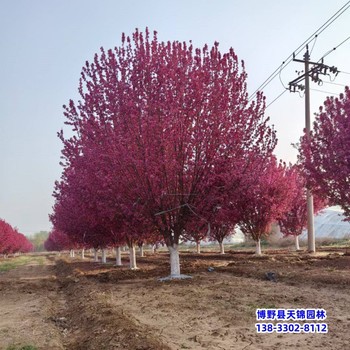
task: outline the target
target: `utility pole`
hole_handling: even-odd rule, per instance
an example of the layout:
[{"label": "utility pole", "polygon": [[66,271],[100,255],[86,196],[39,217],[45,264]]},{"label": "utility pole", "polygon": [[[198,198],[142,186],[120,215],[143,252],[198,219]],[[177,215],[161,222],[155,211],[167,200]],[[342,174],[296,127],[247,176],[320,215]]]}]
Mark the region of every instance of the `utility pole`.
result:
[{"label": "utility pole", "polygon": [[[321,63],[317,62],[310,62],[310,56],[308,48],[308,45],[307,45],[303,60],[296,59],[293,53],[293,61],[304,63],[304,73],[289,83],[289,88],[290,92],[295,92],[301,90],[301,91],[305,90],[305,127],[307,135],[309,135],[311,130],[310,111],[310,76],[312,81],[319,84],[323,82],[319,77],[319,75],[328,75],[328,71],[337,75],[338,71],[336,67],[330,67],[323,64],[323,58]],[[307,187],[307,221],[308,243],[308,252],[316,252],[315,242],[314,221],[314,214],[313,197],[311,191]],[[305,86],[299,83],[305,79]],[[310,70],[310,63],[312,67]]]}]

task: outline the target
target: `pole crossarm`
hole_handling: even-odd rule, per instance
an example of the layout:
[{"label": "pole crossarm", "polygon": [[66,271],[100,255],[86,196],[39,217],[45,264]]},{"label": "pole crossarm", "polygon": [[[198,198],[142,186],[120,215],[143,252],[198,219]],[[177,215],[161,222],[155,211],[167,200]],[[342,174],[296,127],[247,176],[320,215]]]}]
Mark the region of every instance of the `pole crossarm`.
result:
[{"label": "pole crossarm", "polygon": [[[331,73],[337,75],[339,72],[337,68],[333,66],[332,67],[324,64],[323,62],[316,62],[308,61],[308,56],[303,60],[294,58],[293,57],[293,61],[305,64],[306,61],[310,65],[314,66],[306,72],[296,78],[289,83],[289,91],[292,92],[301,91],[305,90],[305,86],[299,83],[305,80],[308,75],[313,82],[320,84],[323,81],[318,77],[321,75],[328,75]],[[308,50],[307,52],[305,55],[308,55]]]}]

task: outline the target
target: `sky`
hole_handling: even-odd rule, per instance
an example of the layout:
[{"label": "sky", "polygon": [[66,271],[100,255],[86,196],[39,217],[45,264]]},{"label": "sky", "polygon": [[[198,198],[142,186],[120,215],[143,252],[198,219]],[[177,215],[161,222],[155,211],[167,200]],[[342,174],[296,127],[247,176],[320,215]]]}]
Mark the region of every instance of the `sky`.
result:
[{"label": "sky", "polygon": [[[102,47],[107,49],[120,45],[122,31],[130,35],[135,28],[157,30],[159,40],[193,41],[194,45],[200,47],[218,40],[222,53],[233,47],[240,60],[244,60],[248,78],[248,92],[253,93],[290,54],[345,4],[346,0],[292,0],[176,0],[98,0],[0,0],[0,216],[25,235],[52,228],[48,218],[54,202],[52,195],[55,180],[59,180],[62,169],[59,165],[61,144],[56,134],[63,126],[64,121],[62,105],[79,98],[77,92],[81,68]],[[288,91],[267,108],[266,112],[277,131],[279,143],[276,149],[277,157],[289,162],[295,162],[297,153],[290,144],[298,142],[304,127],[304,97]],[[324,54],[350,36],[350,8],[310,44],[311,60],[318,61]],[[323,86],[312,85],[311,94],[311,112],[316,113],[329,93],[338,94],[345,89],[342,85],[349,84],[350,74],[340,73],[331,85],[329,77],[325,77]],[[278,96],[303,67],[301,63],[292,62],[264,90],[268,104]],[[350,72],[350,39],[327,56],[324,63],[336,67],[343,72]],[[297,57],[302,59],[302,51]]]}]

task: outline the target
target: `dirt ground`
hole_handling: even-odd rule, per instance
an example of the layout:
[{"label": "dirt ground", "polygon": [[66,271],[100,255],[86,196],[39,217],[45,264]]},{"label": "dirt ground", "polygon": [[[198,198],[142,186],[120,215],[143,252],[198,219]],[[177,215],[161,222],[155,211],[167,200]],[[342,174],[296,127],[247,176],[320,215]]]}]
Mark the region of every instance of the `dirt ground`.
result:
[{"label": "dirt ground", "polygon": [[[248,251],[230,251],[223,255],[206,252],[201,254],[181,253],[182,273],[190,274],[193,278],[179,281],[160,282],[157,278],[166,276],[169,272],[168,257],[166,253],[150,254],[138,259],[139,271],[130,271],[127,266],[127,255],[123,256],[124,267],[113,266],[113,257],[109,259],[107,264],[94,263],[90,257],[84,260],[51,254],[44,255],[28,264],[0,274],[0,348],[5,350],[10,346],[32,345],[37,349],[53,350],[64,349],[80,350],[105,349],[156,349],[238,349],[242,350],[265,349],[348,349],[350,342],[350,255],[345,249],[321,249],[317,254],[297,253],[284,250],[270,250],[260,258]],[[324,308],[327,312],[328,334],[257,334],[255,327],[255,312],[257,308]],[[266,278],[266,272],[274,272],[277,280],[271,281]]]}]

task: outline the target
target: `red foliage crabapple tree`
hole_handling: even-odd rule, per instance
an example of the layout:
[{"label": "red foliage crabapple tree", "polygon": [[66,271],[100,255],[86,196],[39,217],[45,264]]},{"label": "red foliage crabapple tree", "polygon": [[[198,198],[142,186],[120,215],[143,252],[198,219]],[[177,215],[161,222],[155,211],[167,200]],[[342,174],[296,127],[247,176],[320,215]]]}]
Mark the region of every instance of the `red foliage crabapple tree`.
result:
[{"label": "red foliage crabapple tree", "polygon": [[44,243],[44,246],[47,251],[59,251],[68,250],[72,248],[72,243],[68,236],[63,232],[56,229],[53,229],[50,233],[47,239]]},{"label": "red foliage crabapple tree", "polygon": [[224,241],[225,238],[227,238],[235,232],[234,230],[235,226],[229,222],[225,223],[226,222],[223,222],[219,224],[211,224],[210,237],[211,240],[216,241],[219,243],[220,250],[220,254],[225,254]]},{"label": "red foliage crabapple tree", "polygon": [[327,197],[332,205],[340,205],[344,211],[347,220],[350,220],[350,90],[347,86],[344,92],[338,98],[330,97],[327,98],[316,117],[312,130],[309,135],[305,134],[302,140],[300,148],[300,161],[304,168],[304,172],[307,179],[308,184],[312,189],[314,193],[318,193],[322,197]]},{"label": "red foliage crabapple tree", "polygon": [[4,220],[0,218],[0,254],[6,255],[11,254],[22,252],[20,253],[25,253],[29,252],[33,250],[33,246],[29,240],[15,228],[14,228]]},{"label": "red foliage crabapple tree", "polygon": [[273,157],[266,162],[266,166],[256,178],[254,183],[251,183],[249,189],[246,189],[244,197],[242,195],[240,203],[241,217],[239,225],[243,233],[253,239],[256,243],[256,254],[261,256],[261,238],[267,236],[271,231],[271,225],[275,222],[289,210],[291,205],[291,198],[294,191],[295,183],[289,181],[287,174],[287,168],[285,164],[279,163]]},{"label": "red foliage crabapple tree", "polygon": [[1,219],[0,220],[0,254],[2,254],[6,255],[6,253],[11,245],[12,236],[13,234],[13,230],[12,226],[5,221]]},{"label": "red foliage crabapple tree", "polygon": [[79,129],[84,130],[81,139],[74,138],[65,140],[62,131],[59,135],[65,145],[62,152],[64,169],[60,182],[56,183],[54,195],[56,200],[51,220],[55,227],[67,233],[73,242],[85,246],[94,248],[95,254],[95,261],[98,261],[97,252],[100,248],[102,252],[102,262],[106,263],[106,247],[112,247],[116,248],[116,264],[121,266],[121,257],[120,246],[128,243],[130,255],[130,268],[137,269],[136,262],[135,245],[137,241],[144,239],[143,234],[148,227],[146,220],[142,219],[137,211],[132,211],[128,208],[137,209],[137,203],[128,203],[120,200],[119,180],[119,168],[115,161],[113,151],[110,147],[109,133],[94,126],[94,120],[89,120]]},{"label": "red foliage crabapple tree", "polygon": [[[200,49],[184,42],[159,42],[155,31],[152,37],[147,28],[144,34],[136,30],[131,37],[122,36],[122,46],[106,51],[101,48],[100,55],[96,54],[92,63],[87,62],[83,69],[79,90],[81,99],[77,104],[72,101],[65,108],[67,124],[71,125],[75,136],[63,140],[66,146],[89,143],[89,147],[98,149],[102,143],[104,150],[99,157],[108,159],[102,169],[117,199],[115,212],[127,221],[123,225],[133,227],[136,236],[148,231],[150,226],[161,234],[170,254],[171,277],[181,277],[178,246],[180,238],[195,215],[209,221],[217,205],[222,203],[227,191],[238,188],[234,184],[245,175],[246,165],[249,161],[249,154],[269,155],[275,147],[276,139],[274,130],[268,126],[268,119],[264,115],[265,102],[262,94],[258,94],[256,100],[249,103],[246,88],[246,73],[232,48],[226,53],[220,54],[218,42],[210,48],[206,45]],[[143,231],[139,224],[133,226],[128,219],[135,217],[147,227]],[[68,150],[65,155],[69,163],[72,156]]]},{"label": "red foliage crabapple tree", "polygon": [[196,245],[196,250],[197,254],[200,254],[201,252],[200,242],[208,237],[209,232],[208,223],[202,219],[197,217],[193,216],[193,220],[189,222],[186,226],[186,229],[182,236],[182,237],[185,241],[194,242]]},{"label": "red foliage crabapple tree", "polygon": [[[250,176],[248,176],[249,172],[245,170],[243,173],[244,175],[230,177],[232,182],[227,185],[229,186],[217,186],[220,188],[224,188],[226,193],[221,193],[221,201],[216,205],[208,216],[210,217],[210,221],[209,240],[219,242],[220,254],[225,254],[224,243],[224,239],[235,233],[235,227],[239,222],[241,215],[239,208],[239,203],[246,190],[246,187],[248,187]],[[245,164],[246,169],[254,169],[255,174],[259,168],[258,164],[252,161],[252,156],[250,161]]]},{"label": "red foliage crabapple tree", "polygon": [[[288,211],[284,213],[278,221],[282,233],[286,236],[295,236],[295,249],[300,250],[299,241],[299,236],[306,227],[307,226],[306,183],[305,178],[297,166],[291,166],[287,171],[286,175],[292,185],[293,183],[293,190],[290,197],[290,207]],[[314,194],[313,198],[314,210],[314,214],[316,214],[321,210],[327,206],[327,202],[318,195]]]}]

